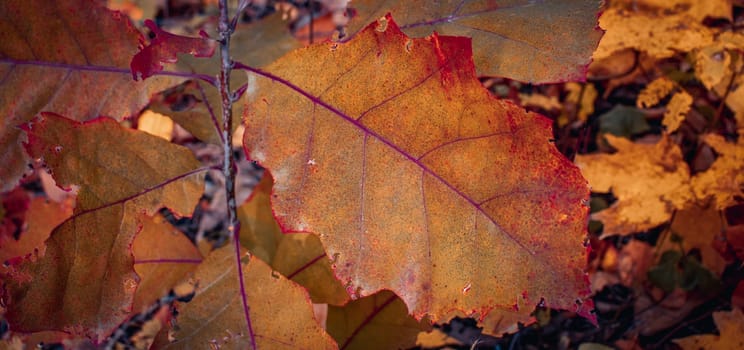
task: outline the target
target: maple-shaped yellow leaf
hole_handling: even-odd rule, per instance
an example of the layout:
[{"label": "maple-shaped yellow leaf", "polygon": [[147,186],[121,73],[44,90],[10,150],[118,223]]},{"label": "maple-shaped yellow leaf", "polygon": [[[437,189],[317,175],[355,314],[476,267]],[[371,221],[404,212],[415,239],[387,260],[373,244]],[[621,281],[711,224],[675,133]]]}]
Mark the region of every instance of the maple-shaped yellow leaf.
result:
[{"label": "maple-shaped yellow leaf", "polygon": [[614,0],[611,5],[614,7],[635,8],[643,8],[654,12],[663,13],[667,13],[684,14],[701,23],[706,17],[732,19],[732,5],[731,0],[652,0]]},{"label": "maple-shaped yellow leaf", "polygon": [[729,312],[722,311],[713,313],[713,318],[718,328],[720,335],[710,334],[696,335],[674,340],[674,342],[685,350],[714,350],[731,350],[744,348],[744,315],[740,309],[735,309]]},{"label": "maple-shaped yellow leaf", "polygon": [[693,198],[689,185],[689,169],[678,146],[666,135],[656,145],[636,144],[626,139],[606,134],[607,142],[619,151],[614,154],[604,154],[577,156],[576,163],[581,169],[583,175],[588,179],[593,192],[611,192],[619,199],[611,207],[592,215],[595,219],[604,222],[604,236],[615,234],[623,235],[646,230],[663,223],[669,220],[674,209],[684,208]]},{"label": "maple-shaped yellow leaf", "polygon": [[719,156],[709,169],[704,172],[698,174],[691,180],[692,190],[699,201],[712,200],[717,209],[723,209],[736,203],[736,198],[744,196],[742,189],[744,185],[744,145],[741,136],[736,144],[728,142],[721,136],[714,134],[703,135],[704,142],[711,146],[719,155]]},{"label": "maple-shaped yellow leaf", "polygon": [[691,107],[693,100],[692,96],[684,91],[674,93],[667,107],[662,123],[667,129],[669,133],[676,131],[684,120]]},{"label": "maple-shaped yellow leaf", "polygon": [[673,91],[677,83],[666,77],[661,77],[656,79],[643,88],[637,98],[636,105],[640,108],[648,108],[656,105]]},{"label": "maple-shaped yellow leaf", "polygon": [[600,27],[606,30],[593,56],[593,60],[599,60],[610,56],[615,52],[630,48],[645,52],[649,55],[658,59],[670,57],[679,52],[689,52],[697,48],[706,46],[713,42],[713,31],[684,14],[669,15],[634,12],[612,8],[604,12],[599,21]]}]

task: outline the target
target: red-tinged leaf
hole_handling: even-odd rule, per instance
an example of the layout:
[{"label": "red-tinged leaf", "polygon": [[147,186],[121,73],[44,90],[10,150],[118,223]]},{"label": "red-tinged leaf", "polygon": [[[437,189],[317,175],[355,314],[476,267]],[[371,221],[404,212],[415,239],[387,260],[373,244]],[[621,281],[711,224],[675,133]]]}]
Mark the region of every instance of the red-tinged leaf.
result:
[{"label": "red-tinged leaf", "polygon": [[[588,186],[576,167],[559,154],[552,143],[551,121],[494,97],[476,80],[468,38],[434,36],[424,39],[408,39],[388,16],[343,44],[326,43],[293,52],[262,71],[251,68],[256,90],[249,92],[244,143],[249,156],[268,168],[276,180],[272,199],[275,215],[284,231],[301,231],[318,233],[329,256],[334,257],[336,275],[349,285],[349,290],[365,297],[386,288],[398,294],[417,318],[429,313],[435,321],[444,320],[453,309],[482,314],[515,309],[526,319],[542,297],[548,306],[574,310],[576,300],[588,296],[588,283],[583,271],[587,252],[582,245],[586,231]],[[532,304],[523,308],[517,300],[527,294]]]},{"label": "red-tinged leaf", "polygon": [[397,1],[355,0],[349,4],[357,13],[349,25],[349,32],[354,33],[390,11],[406,34],[413,37],[423,37],[436,32],[443,35],[463,36],[472,38],[474,60],[480,75],[500,76],[533,83],[544,83],[566,81],[583,81],[594,50],[597,46],[603,32],[597,27],[597,18],[601,1],[571,0],[536,2],[523,0],[493,1],[439,1],[435,3],[421,0],[411,1]]},{"label": "red-tinged leaf", "polygon": [[190,240],[166,221],[160,216],[150,217],[142,215],[138,219],[143,225],[141,230],[135,238],[132,247],[132,251],[134,258],[134,268],[140,280],[135,296],[133,307],[133,311],[140,312],[160,298],[165,295],[189,274],[194,271],[202,259],[201,254]]},{"label": "red-tinged leaf", "polygon": [[124,128],[112,119],[102,118],[82,123],[52,114],[44,114],[32,127],[25,126],[29,141],[26,148],[31,156],[45,159],[58,184],[64,186],[79,185],[80,189],[74,216],[55,229],[47,243],[46,254],[36,261],[27,261],[18,267],[13,279],[8,280],[7,293],[4,300],[8,306],[7,318],[14,329],[21,331],[58,330],[81,334],[100,342],[130,313],[138,278],[133,269],[133,258],[130,250],[135,233],[142,227],[138,219],[141,212],[152,216],[160,206],[168,206],[178,213],[190,213],[201,195],[198,163],[189,150],[146,133]]},{"label": "red-tinged leaf", "polygon": [[9,0],[0,2],[0,31],[3,37],[0,41],[0,106],[0,166],[0,191],[14,187],[30,159],[22,150],[20,143],[22,136],[17,126],[30,120],[41,111],[53,112],[83,121],[102,115],[119,118],[135,115],[147,102],[151,94],[177,82],[176,78],[160,76],[143,83],[132,82],[129,66],[130,58],[136,53],[141,34],[133,28],[126,17],[103,7],[101,2],[85,0]]},{"label": "red-tinged leaf", "polygon": [[390,291],[380,291],[382,292],[353,301],[342,307],[329,306],[327,324],[328,333],[339,343],[339,349],[405,349],[415,347],[418,333],[432,330],[430,324],[427,320],[417,321],[410,316],[403,301]]},{"label": "red-tinged leaf", "polygon": [[18,240],[12,239],[3,241],[0,245],[0,262],[4,262],[10,259],[25,256],[33,253],[36,248],[42,255],[45,249],[44,242],[49,236],[54,228],[60,224],[72,215],[72,207],[64,203],[60,203],[50,202],[42,198],[34,198],[30,203],[27,211],[25,215],[26,229],[22,231]]},{"label": "red-tinged leaf", "polygon": [[270,174],[266,174],[254,191],[248,201],[238,208],[238,214],[241,224],[240,242],[245,246],[257,257],[270,264],[272,268],[297,283],[307,288],[313,302],[323,304],[344,305],[350,298],[343,287],[333,274],[330,262],[318,237],[314,234],[302,233],[284,234],[274,218],[270,202],[270,198],[273,181]]},{"label": "red-tinged leaf", "polygon": [[[254,257],[241,262],[244,285],[240,287],[234,246],[232,244],[212,252],[196,270],[194,278],[197,284],[196,296],[190,302],[182,304],[179,308],[174,335],[176,340],[168,348],[180,349],[207,348],[214,346],[225,349],[334,349],[336,345],[315,320],[308,295],[300,286],[273,272],[269,266]],[[248,306],[247,312],[241,303],[244,296]]]},{"label": "red-tinged leaf", "polygon": [[132,59],[130,64],[133,78],[136,80],[141,79],[146,79],[154,74],[163,71],[163,63],[175,63],[178,59],[177,54],[188,54],[198,57],[211,57],[214,53],[216,45],[216,41],[209,39],[204,33],[202,38],[194,38],[177,35],[161,30],[153,21],[148,19],[144,23],[152,32],[155,36],[151,41],[149,45],[145,45],[143,39],[140,43],[140,50]]}]

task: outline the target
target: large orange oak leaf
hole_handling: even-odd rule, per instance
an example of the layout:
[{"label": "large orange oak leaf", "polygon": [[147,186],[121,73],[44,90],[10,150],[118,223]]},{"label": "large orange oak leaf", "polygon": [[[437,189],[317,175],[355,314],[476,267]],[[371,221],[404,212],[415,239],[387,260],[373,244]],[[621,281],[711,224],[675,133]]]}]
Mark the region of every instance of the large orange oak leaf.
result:
[{"label": "large orange oak leaf", "polygon": [[175,213],[186,214],[192,211],[202,192],[199,164],[189,150],[146,133],[125,128],[111,118],[101,118],[82,123],[52,114],[45,113],[32,124],[24,127],[29,139],[25,149],[33,158],[43,158],[60,187],[80,186],[74,215],[55,229],[48,240],[45,255],[22,263],[9,280],[4,301],[8,306],[7,318],[15,330],[27,332],[46,330],[66,331],[87,336],[99,342],[129,315],[138,281],[133,266],[131,247],[134,236],[141,228],[140,216],[142,212],[152,215],[162,206],[171,207]]},{"label": "large orange oak leaf", "polygon": [[604,225],[603,237],[616,234],[625,235],[650,229],[668,221],[675,209],[684,209],[694,201],[689,182],[690,176],[688,167],[679,148],[670,137],[665,136],[656,144],[638,144],[621,137],[605,134],[608,143],[618,151],[613,154],[578,155],[575,160],[588,180],[594,192],[605,193],[611,192],[619,199],[611,207],[593,214],[593,218],[602,221]]},{"label": "large orange oak leaf", "polygon": [[[230,244],[209,254],[195,272],[193,277],[196,284],[196,295],[190,302],[179,305],[173,336],[175,340],[167,349],[198,349],[214,347],[222,349],[332,349],[337,347],[334,341],[320,326],[315,319],[309,297],[303,288],[275,273],[266,263],[252,256],[241,260],[244,285],[240,287],[234,245]],[[243,297],[247,303],[247,310],[243,306]]]},{"label": "large orange oak leaf", "polygon": [[151,94],[177,82],[173,77],[157,76],[143,83],[132,82],[128,61],[137,51],[141,34],[134,29],[125,15],[105,9],[102,2],[86,0],[9,0],[0,2],[0,78],[0,165],[0,190],[7,190],[13,187],[21,176],[29,159],[21,149],[22,136],[18,126],[30,120],[41,111],[55,112],[82,121],[103,115],[118,118],[134,115],[147,103]]},{"label": "large orange oak leaf", "polygon": [[414,37],[424,37],[435,32],[445,35],[469,37],[473,39],[473,54],[477,69],[482,75],[499,76],[534,83],[584,80],[590,59],[602,35],[597,26],[597,16],[600,6],[600,1],[569,0],[537,2],[522,0],[487,1],[460,1],[452,0],[432,2],[423,0],[409,1],[399,1],[355,0],[349,4],[357,13],[349,25],[349,31],[353,34],[390,11],[407,35]]},{"label": "large orange oak leaf", "polygon": [[578,169],[560,154],[551,142],[551,121],[508,102],[497,100],[476,79],[468,38],[435,36],[414,40],[403,34],[389,15],[370,26],[345,44],[325,43],[294,51],[262,71],[248,67],[254,87],[249,91],[244,144],[248,155],[268,168],[275,179],[272,201],[275,215],[284,231],[316,232],[335,264],[335,272],[353,294],[364,297],[386,288],[398,294],[417,318],[429,313],[434,320],[443,320],[455,309],[486,314],[491,310],[517,309],[525,319],[542,297],[550,307],[574,310],[576,301],[589,293],[583,270],[587,253],[582,244],[586,233],[588,188]]}]

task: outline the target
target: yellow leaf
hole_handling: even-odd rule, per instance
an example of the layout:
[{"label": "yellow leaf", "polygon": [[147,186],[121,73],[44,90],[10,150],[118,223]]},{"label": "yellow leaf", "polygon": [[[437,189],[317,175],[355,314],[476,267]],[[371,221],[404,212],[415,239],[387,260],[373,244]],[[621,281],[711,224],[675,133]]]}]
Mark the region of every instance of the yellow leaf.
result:
[{"label": "yellow leaf", "polygon": [[744,196],[742,189],[744,186],[744,143],[740,137],[737,144],[726,142],[724,138],[719,135],[713,134],[708,134],[703,137],[704,142],[711,146],[719,155],[719,156],[709,169],[704,172],[698,174],[691,180],[692,188],[699,201],[712,200],[717,209],[723,209],[738,202],[735,198]]},{"label": "yellow leaf", "polygon": [[691,17],[698,22],[702,22],[706,17],[732,19],[732,5],[731,0],[706,0],[702,1],[698,0],[621,0],[612,2],[613,7],[618,5],[626,7],[629,5],[636,7],[644,8],[664,13],[676,13],[685,14]]},{"label": "yellow leaf", "polygon": [[685,350],[697,350],[701,349],[708,350],[719,349],[724,350],[744,349],[744,316],[740,309],[735,309],[729,312],[722,311],[713,313],[713,318],[718,328],[720,335],[711,334],[695,335],[673,341]]},{"label": "yellow leaf", "polygon": [[615,234],[623,235],[646,230],[668,221],[674,209],[684,208],[693,198],[689,185],[689,171],[679,148],[669,137],[664,136],[656,145],[636,144],[626,139],[606,134],[606,140],[619,151],[614,154],[605,154],[577,156],[576,162],[589,182],[593,192],[611,192],[619,199],[611,207],[594,214],[594,218],[604,223],[604,236]]},{"label": "yellow leaf", "polygon": [[607,30],[593,56],[594,60],[598,60],[611,56],[614,52],[629,48],[640,50],[657,59],[670,57],[679,52],[689,52],[697,48],[706,46],[713,42],[713,31],[684,14],[672,15],[659,15],[626,11],[615,9],[609,9],[602,14],[599,21],[600,27]]},{"label": "yellow leaf", "polygon": [[660,77],[648,84],[640,93],[636,102],[637,107],[642,108],[648,108],[656,105],[670,93],[675,88],[676,84],[675,82],[665,77]]},{"label": "yellow leaf", "polygon": [[662,123],[667,128],[667,132],[671,133],[677,130],[685,118],[690,109],[693,99],[691,95],[684,91],[681,91],[673,95],[667,107]]}]

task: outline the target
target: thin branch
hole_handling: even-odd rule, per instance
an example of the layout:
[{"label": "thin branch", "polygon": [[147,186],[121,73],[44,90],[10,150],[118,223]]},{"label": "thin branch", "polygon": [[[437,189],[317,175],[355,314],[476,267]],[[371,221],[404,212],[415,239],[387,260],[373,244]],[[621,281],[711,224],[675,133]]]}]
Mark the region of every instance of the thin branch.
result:
[{"label": "thin branch", "polygon": [[250,309],[248,305],[243,277],[239,235],[240,225],[237,215],[237,207],[235,191],[236,167],[232,152],[232,105],[235,97],[230,89],[230,75],[234,64],[229,55],[230,38],[235,28],[235,22],[231,22],[228,13],[228,0],[219,0],[220,17],[218,25],[220,49],[221,67],[218,85],[221,94],[223,123],[222,133],[224,142],[223,147],[223,174],[225,178],[225,185],[227,205],[227,225],[228,233],[234,237],[238,279],[247,329],[253,349],[256,349],[256,342],[250,316]]}]

